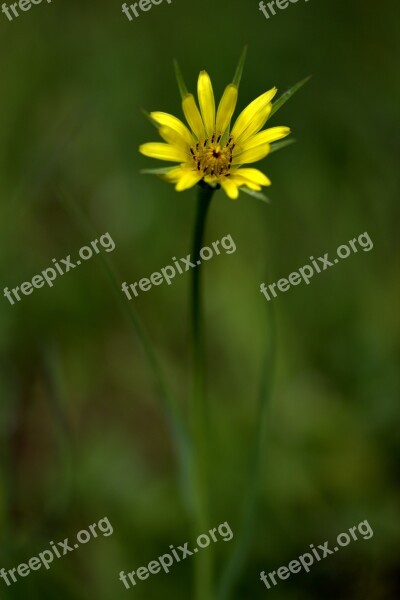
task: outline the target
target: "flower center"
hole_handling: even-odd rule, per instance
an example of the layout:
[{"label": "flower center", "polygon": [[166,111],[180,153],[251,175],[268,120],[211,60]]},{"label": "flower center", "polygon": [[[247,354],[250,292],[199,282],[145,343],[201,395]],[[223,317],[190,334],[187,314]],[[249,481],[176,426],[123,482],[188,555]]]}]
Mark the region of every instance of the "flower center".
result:
[{"label": "flower center", "polygon": [[234,139],[230,136],[225,145],[221,146],[221,137],[214,134],[211,138],[207,138],[204,142],[199,142],[190,148],[190,150],[195,168],[205,176],[217,177],[224,176],[229,176],[233,158],[233,153],[235,146]]}]

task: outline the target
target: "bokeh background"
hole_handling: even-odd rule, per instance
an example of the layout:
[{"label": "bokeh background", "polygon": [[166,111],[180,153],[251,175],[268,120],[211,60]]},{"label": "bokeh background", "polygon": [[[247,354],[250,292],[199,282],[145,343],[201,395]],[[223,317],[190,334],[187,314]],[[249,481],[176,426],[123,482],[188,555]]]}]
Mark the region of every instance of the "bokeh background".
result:
[{"label": "bokeh background", "polygon": [[[138,171],[157,164],[137,153],[138,144],[158,138],[140,109],[167,111],[182,116],[172,66],[177,57],[193,91],[199,70],[208,69],[218,97],[232,77],[242,46],[250,45],[237,109],[274,85],[283,91],[310,73],[314,78],[271,120],[271,125],[290,125],[298,142],[259,163],[272,180],[269,206],[243,194],[235,203],[216,193],[210,212],[206,237],[209,243],[231,233],[238,252],[217,257],[205,265],[208,377],[213,435],[212,521],[216,525],[226,520],[238,535],[246,500],[257,417],[257,396],[262,377],[270,393],[266,418],[266,441],[261,458],[260,501],[248,553],[231,598],[379,600],[393,600],[399,592],[399,473],[400,461],[398,392],[399,308],[398,200],[399,116],[399,9],[396,0],[379,3],[367,0],[297,2],[267,21],[254,1],[176,0],[156,6],[130,23],[121,12],[120,2],[56,0],[36,6],[12,22],[0,14],[0,157],[0,250],[1,288],[19,285],[44,269],[108,231],[117,247],[107,256],[120,281],[135,282],[190,251],[195,209],[195,189],[178,195],[170,185]],[[0,567],[11,568],[107,515],[114,529],[113,536],[99,538],[8,588],[0,579],[0,599],[123,599],[193,598],[193,558],[176,566],[169,575],[156,575],[128,592],[117,579],[120,570],[133,571],[167,551],[169,545],[193,541],[190,520],[179,488],[176,448],[141,344],[100,255],[13,306],[0,298]],[[189,272],[168,285],[156,286],[131,303],[145,326],[183,417],[189,413],[191,387]],[[330,251],[367,230],[375,246],[370,253],[358,252],[305,285],[297,286],[268,304],[259,292],[260,282],[275,282],[315,257]],[[375,534],[371,540],[355,542],[314,567],[309,574],[294,575],[269,592],[259,580],[260,570],[272,571],[367,518]],[[235,541],[214,546],[217,576],[224,571]],[[275,360],[263,369],[264,348],[272,343]]]}]

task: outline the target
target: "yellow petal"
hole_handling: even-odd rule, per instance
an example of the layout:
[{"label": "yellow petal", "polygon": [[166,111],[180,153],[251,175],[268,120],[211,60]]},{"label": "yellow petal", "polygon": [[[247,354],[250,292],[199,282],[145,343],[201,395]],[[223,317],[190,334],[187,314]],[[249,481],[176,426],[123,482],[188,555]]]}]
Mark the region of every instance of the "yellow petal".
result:
[{"label": "yellow petal", "polygon": [[165,180],[171,183],[177,183],[182,176],[184,171],[183,171],[182,167],[178,166],[179,167],[172,167],[169,171],[169,172],[162,175],[161,177]]},{"label": "yellow petal", "polygon": [[182,135],[169,127],[163,126],[159,130],[160,136],[169,144],[177,147],[181,149],[185,152],[190,152],[190,146],[187,142],[185,138],[181,136]]},{"label": "yellow petal", "polygon": [[230,178],[225,178],[220,181],[222,187],[230,199],[237,199],[239,195],[239,190],[237,184],[235,184],[235,182],[230,180]]},{"label": "yellow petal", "polygon": [[280,127],[274,127],[261,132],[247,140],[241,142],[241,146],[243,150],[247,150],[252,148],[279,140],[285,137],[291,133],[290,128],[282,126]]},{"label": "yellow petal", "polygon": [[270,151],[270,144],[264,144],[264,145],[244,151],[234,157],[232,165],[246,164],[259,161],[260,160],[267,156]]},{"label": "yellow petal", "polygon": [[214,175],[208,175],[204,176],[204,181],[209,184],[213,186],[219,183],[219,178]]},{"label": "yellow petal", "polygon": [[269,104],[277,92],[277,88],[274,87],[270,90],[257,98],[246,107],[239,116],[236,122],[232,131],[232,136],[237,139],[245,130],[260,110],[264,108]]},{"label": "yellow petal", "polygon": [[215,100],[211,81],[207,71],[202,71],[199,76],[198,83],[198,95],[199,103],[204,124],[206,130],[207,136],[211,136],[214,132],[215,126]]},{"label": "yellow petal", "polygon": [[262,191],[262,186],[253,183],[245,179],[240,178],[239,181],[240,181],[240,185],[245,186],[250,189],[254,191]]},{"label": "yellow petal", "polygon": [[231,84],[226,87],[218,108],[216,123],[216,129],[217,135],[221,135],[225,132],[228,127],[233,115],[236,106],[238,95],[238,89],[235,84]]},{"label": "yellow petal", "polygon": [[268,186],[272,184],[268,177],[263,173],[257,169],[249,168],[244,168],[242,169],[232,170],[231,174],[234,178],[237,176],[245,179],[259,186]]},{"label": "yellow petal", "polygon": [[194,98],[193,94],[187,94],[182,101],[182,105],[185,116],[188,123],[198,140],[204,139],[204,127],[201,115]]},{"label": "yellow petal", "polygon": [[269,103],[255,114],[253,118],[249,123],[245,130],[236,138],[235,138],[238,144],[242,145],[250,138],[260,131],[265,124],[268,119],[272,109],[272,103]]},{"label": "yellow petal", "polygon": [[157,159],[175,162],[183,162],[187,160],[187,156],[185,152],[180,148],[163,143],[146,143],[140,146],[139,151],[146,156]]},{"label": "yellow petal", "polygon": [[252,183],[243,177],[237,175],[230,178],[230,179],[240,190],[240,187],[245,186],[255,191],[261,191],[262,187],[260,185]]},{"label": "yellow petal", "polygon": [[176,191],[183,191],[192,187],[201,180],[203,174],[200,174],[196,171],[185,169],[187,170],[182,170],[183,174],[177,183],[175,187]]},{"label": "yellow petal", "polygon": [[167,113],[161,112],[153,112],[149,114],[153,120],[157,123],[162,126],[166,126],[173,130],[186,140],[189,145],[193,145],[193,139],[191,134],[188,128],[184,124],[181,120],[174,116]]}]

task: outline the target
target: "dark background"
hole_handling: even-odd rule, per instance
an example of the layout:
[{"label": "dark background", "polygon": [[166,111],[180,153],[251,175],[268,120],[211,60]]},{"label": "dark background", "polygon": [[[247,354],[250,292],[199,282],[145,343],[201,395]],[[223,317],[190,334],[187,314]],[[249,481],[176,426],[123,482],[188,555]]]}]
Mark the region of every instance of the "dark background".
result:
[{"label": "dark background", "polygon": [[[290,125],[297,143],[265,159],[259,165],[272,181],[269,206],[243,194],[233,203],[220,191],[213,200],[206,235],[209,243],[231,233],[238,248],[235,254],[216,257],[205,266],[207,345],[214,442],[213,524],[227,521],[237,534],[247,490],[249,455],[257,420],[256,403],[264,349],[276,328],[275,367],[263,375],[274,386],[268,412],[267,442],[262,455],[261,501],[250,551],[234,598],[392,600],[399,591],[399,413],[398,409],[399,283],[398,236],[399,13],[397,1],[300,1],[266,20],[255,1],[166,1],[129,23],[118,2],[55,0],[33,7],[11,23],[0,13],[0,257],[1,289],[21,284],[51,265],[51,259],[77,255],[79,248],[108,231],[117,246],[108,256],[121,281],[135,282],[190,251],[195,205],[195,189],[178,195],[170,185],[138,171],[158,164],[138,154],[138,145],[158,138],[140,109],[182,113],[171,61],[177,57],[192,91],[201,68],[210,72],[218,98],[231,78],[244,43],[250,45],[237,109],[274,85],[282,91],[311,73],[313,78],[271,121],[271,125]],[[138,337],[125,315],[99,255],[88,262],[13,306],[0,297],[0,566],[8,570],[68,536],[107,516],[115,532],[99,539],[8,588],[0,579],[0,599],[82,599],[192,597],[193,558],[127,591],[118,580],[118,572],[135,570],[167,551],[169,545],[193,540],[179,490],[174,445]],[[146,327],[183,415],[190,404],[190,367],[189,272],[168,285],[156,286],[133,302]],[[321,256],[367,230],[374,244],[372,252],[353,254],[344,262],[275,299],[267,325],[259,283],[276,281],[308,262],[309,256]],[[355,542],[312,568],[311,573],[294,575],[269,592],[259,580],[259,571],[272,571],[367,518],[375,534],[371,540]],[[217,573],[221,574],[234,542],[215,545]]]}]

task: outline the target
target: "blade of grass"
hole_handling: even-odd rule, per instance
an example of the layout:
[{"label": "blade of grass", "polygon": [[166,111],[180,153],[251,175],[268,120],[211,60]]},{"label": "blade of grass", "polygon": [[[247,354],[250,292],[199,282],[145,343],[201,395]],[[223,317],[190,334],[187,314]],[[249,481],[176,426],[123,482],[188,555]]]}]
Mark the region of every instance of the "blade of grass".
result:
[{"label": "blade of grass", "polygon": [[[109,257],[101,253],[99,255],[115,296],[120,305],[134,329],[139,340],[152,372],[155,385],[162,407],[171,431],[173,441],[176,446],[180,469],[180,481],[185,502],[192,503],[192,497],[190,470],[190,453],[188,436],[181,418],[178,413],[175,403],[171,396],[154,349],[137,312],[133,305],[121,294],[120,285],[122,279],[118,275]],[[65,191],[59,190],[57,196],[64,208],[80,227],[85,235],[97,237],[97,233],[80,209],[67,195]]]},{"label": "blade of grass", "polygon": [[218,588],[217,600],[228,600],[231,596],[245,563],[250,548],[256,521],[261,479],[260,475],[262,459],[264,455],[267,420],[267,415],[272,394],[275,372],[276,348],[276,327],[273,303],[267,302],[266,307],[269,329],[265,347],[265,354],[262,363],[262,372],[258,403],[256,413],[256,421],[254,441],[249,460],[249,477],[246,487],[247,493],[244,503],[240,532],[235,538],[236,542],[230,558],[222,573]]},{"label": "blade of grass", "polygon": [[[74,106],[69,107],[67,113],[62,115],[50,126],[46,129],[46,133],[40,145],[31,150],[26,167],[20,177],[17,185],[11,195],[11,201],[5,205],[3,201],[0,205],[0,236],[4,242],[3,247],[9,247],[22,220],[27,217],[35,202],[37,202],[44,187],[54,172],[61,164],[65,163],[69,145],[90,121],[90,117],[93,113],[93,103],[89,101],[79,110]],[[0,258],[0,263],[7,262],[8,256],[3,254]]]},{"label": "blade of grass", "polygon": [[57,443],[59,451],[59,460],[60,466],[57,472],[59,478],[53,494],[44,506],[46,519],[42,524],[44,530],[49,519],[55,520],[66,513],[72,500],[73,486],[73,478],[75,459],[72,431],[68,418],[62,386],[60,368],[59,370],[60,361],[53,343],[47,341],[41,345],[41,369],[45,386],[47,392],[46,397],[48,401],[50,412],[57,430]]}]

